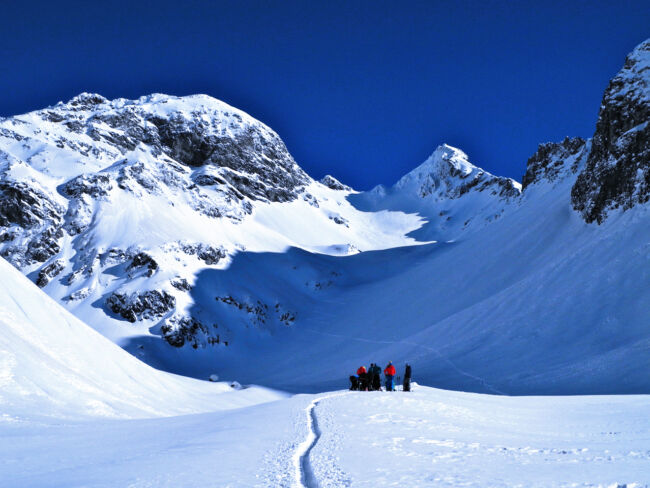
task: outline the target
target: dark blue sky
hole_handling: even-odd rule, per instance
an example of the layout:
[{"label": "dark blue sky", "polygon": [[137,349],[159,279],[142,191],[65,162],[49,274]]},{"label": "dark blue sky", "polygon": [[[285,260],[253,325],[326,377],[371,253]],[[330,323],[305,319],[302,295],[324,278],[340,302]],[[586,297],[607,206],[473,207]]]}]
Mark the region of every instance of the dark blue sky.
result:
[{"label": "dark blue sky", "polygon": [[521,179],[526,161],[540,142],[560,140],[566,135],[589,137],[593,132],[601,97],[609,79],[621,68],[626,54],[650,34],[650,1],[546,1],[542,2],[442,1],[413,2],[355,1],[201,2],[197,1],[87,2],[4,2],[0,14],[0,116],[22,113],[68,99],[82,91],[98,92],[110,98],[134,98],[153,92],[177,94],[206,93],[244,110],[277,130],[300,165],[317,178],[328,172],[362,190],[380,183],[391,183],[425,159],[442,141],[463,148],[475,164],[492,172]]}]

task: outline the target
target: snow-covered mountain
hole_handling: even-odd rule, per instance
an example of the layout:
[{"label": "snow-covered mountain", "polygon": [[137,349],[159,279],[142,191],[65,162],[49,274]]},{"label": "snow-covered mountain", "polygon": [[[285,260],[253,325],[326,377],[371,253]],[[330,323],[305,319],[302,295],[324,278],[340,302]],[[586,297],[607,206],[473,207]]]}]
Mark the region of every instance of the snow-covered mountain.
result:
[{"label": "snow-covered mountain", "polygon": [[[174,345],[227,346],[230,335],[229,326],[187,314],[189,295],[197,270],[213,267],[224,268],[236,252],[282,251],[293,246],[336,255],[416,243],[403,235],[419,226],[421,218],[392,212],[372,213],[358,211],[345,198],[352,190],[328,175],[319,183],[310,178],[295,162],[276,133],[248,115],[208,96],[174,97],[156,94],[135,101],[121,100],[109,101],[98,95],[83,94],[64,104],[0,121],[0,252],[5,258],[31,276],[37,284],[89,323],[102,324],[109,317],[112,325],[97,328],[111,337],[122,320],[147,323],[136,332],[144,333],[155,324],[155,331]],[[269,311],[268,320],[280,326],[290,325],[292,314],[279,303],[255,304]]]},{"label": "snow-covered mountain", "polygon": [[45,110],[0,120],[0,253],[73,313],[144,361],[163,369],[204,378],[212,372],[249,382],[302,391],[337,387],[360,363],[411,360],[420,381],[450,388],[507,393],[648,392],[650,299],[648,203],[648,40],[637,47],[605,93],[594,138],[542,144],[528,162],[522,186],[510,179],[494,176],[472,164],[461,150],[443,144],[421,165],[393,185],[358,194],[329,175],[317,183],[297,165],[276,133],[246,114],[207,96],[177,97],[154,95],[130,102],[86,94]]},{"label": "snow-covered mountain", "polygon": [[516,203],[521,193],[521,185],[512,179],[495,176],[470,163],[467,155],[459,149],[443,144],[422,164],[400,179],[396,184],[389,188],[380,185],[366,193],[352,196],[351,200],[361,208],[369,210],[390,209],[419,214],[426,217],[428,222],[424,227],[413,234],[422,240],[451,240],[457,238],[469,228],[479,228],[499,218]]}]

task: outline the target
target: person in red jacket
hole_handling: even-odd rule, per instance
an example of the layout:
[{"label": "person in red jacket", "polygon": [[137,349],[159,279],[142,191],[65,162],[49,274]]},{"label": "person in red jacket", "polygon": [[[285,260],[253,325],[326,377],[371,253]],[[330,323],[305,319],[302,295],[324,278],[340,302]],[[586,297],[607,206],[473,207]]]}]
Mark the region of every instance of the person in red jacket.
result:
[{"label": "person in red jacket", "polygon": [[366,366],[360,366],[357,371],[357,374],[359,378],[359,389],[362,391],[367,391],[368,389],[368,378],[367,371],[365,367]]},{"label": "person in red jacket", "polygon": [[384,374],[386,379],[386,390],[389,391],[394,391],[394,386],[393,379],[396,373],[396,370],[392,363],[393,362],[389,362],[387,366],[384,370]]}]

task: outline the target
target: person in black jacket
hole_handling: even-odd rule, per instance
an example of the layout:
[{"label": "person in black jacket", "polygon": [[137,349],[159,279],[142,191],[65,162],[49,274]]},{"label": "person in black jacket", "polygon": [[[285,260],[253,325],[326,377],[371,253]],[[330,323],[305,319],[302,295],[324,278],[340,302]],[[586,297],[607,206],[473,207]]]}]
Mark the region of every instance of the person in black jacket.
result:
[{"label": "person in black jacket", "polygon": [[372,382],[373,386],[373,390],[377,391],[381,390],[381,368],[375,363],[372,370],[373,372]]},{"label": "person in black jacket", "polygon": [[406,363],[406,367],[404,375],[403,386],[403,391],[411,391],[410,387],[411,379],[411,367],[409,363]]}]

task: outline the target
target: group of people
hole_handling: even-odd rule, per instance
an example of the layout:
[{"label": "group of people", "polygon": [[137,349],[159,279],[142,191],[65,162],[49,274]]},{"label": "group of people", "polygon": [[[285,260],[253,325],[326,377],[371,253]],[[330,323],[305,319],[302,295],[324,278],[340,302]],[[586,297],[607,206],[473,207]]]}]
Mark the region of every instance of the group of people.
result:
[{"label": "group of people", "polygon": [[[366,391],[381,390],[381,369],[376,363],[371,363],[368,369],[364,366],[359,367],[356,375],[350,375],[350,390]],[[385,385],[386,391],[395,391],[395,384],[396,368],[390,361],[383,372],[385,377]],[[411,368],[410,364],[406,363],[403,384],[403,391],[410,391],[411,375]]]}]

